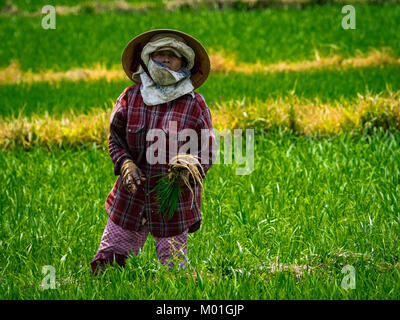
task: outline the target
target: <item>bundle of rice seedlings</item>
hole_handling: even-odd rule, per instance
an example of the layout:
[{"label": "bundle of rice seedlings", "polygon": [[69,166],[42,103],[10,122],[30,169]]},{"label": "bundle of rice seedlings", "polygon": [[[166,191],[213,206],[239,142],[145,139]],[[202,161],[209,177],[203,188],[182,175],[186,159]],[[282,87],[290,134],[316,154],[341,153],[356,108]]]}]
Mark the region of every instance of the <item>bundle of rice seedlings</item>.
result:
[{"label": "bundle of rice seedlings", "polygon": [[[193,205],[194,197],[193,187],[196,188],[198,184],[202,187],[202,178],[205,174],[203,169],[198,160],[198,157],[190,154],[179,154],[172,158],[169,163],[170,168],[170,172],[162,176],[153,190],[157,192],[156,198],[160,206],[159,213],[166,213],[167,217],[171,218],[176,210],[177,209],[179,197],[182,191],[182,188],[176,184],[179,179],[188,187],[191,192],[192,196],[191,209]],[[193,180],[194,187],[191,186],[190,180]],[[201,173],[199,170],[201,167]]]}]

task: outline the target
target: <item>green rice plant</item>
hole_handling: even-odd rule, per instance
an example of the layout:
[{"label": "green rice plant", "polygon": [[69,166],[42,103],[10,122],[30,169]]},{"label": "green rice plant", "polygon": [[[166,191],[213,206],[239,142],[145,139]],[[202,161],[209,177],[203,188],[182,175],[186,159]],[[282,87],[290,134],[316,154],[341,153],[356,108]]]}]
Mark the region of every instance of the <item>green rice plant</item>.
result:
[{"label": "green rice plant", "polygon": [[157,200],[159,204],[160,208],[159,209],[159,213],[166,213],[169,220],[177,208],[178,204],[178,200],[180,195],[182,191],[181,188],[172,184],[173,182],[169,180],[168,174],[160,178],[156,186],[153,190],[157,192]]},{"label": "green rice plant", "polygon": [[168,174],[162,175],[157,184],[153,190],[157,192],[157,200],[160,206],[159,213],[166,213],[169,220],[172,217],[177,208],[179,200],[179,197],[182,192],[181,186],[179,185],[179,181],[181,181],[188,187],[192,194],[192,201],[191,206],[193,205],[194,195],[193,188],[189,180],[193,181],[194,187],[198,184],[202,187],[202,181],[201,183],[202,176],[198,168],[201,168],[204,177],[205,174],[196,156],[189,154],[179,154],[170,160],[170,171]]}]

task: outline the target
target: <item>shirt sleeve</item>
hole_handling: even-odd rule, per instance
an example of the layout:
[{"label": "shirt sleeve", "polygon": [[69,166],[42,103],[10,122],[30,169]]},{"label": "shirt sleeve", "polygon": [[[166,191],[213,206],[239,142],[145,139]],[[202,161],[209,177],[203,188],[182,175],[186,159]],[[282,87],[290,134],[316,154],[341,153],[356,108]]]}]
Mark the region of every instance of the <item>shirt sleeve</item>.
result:
[{"label": "shirt sleeve", "polygon": [[114,169],[114,173],[116,176],[120,175],[120,168],[124,160],[129,159],[133,159],[129,153],[129,149],[125,137],[126,133],[128,101],[127,88],[122,93],[118,98],[111,114],[110,118],[110,122],[109,147],[109,153],[113,163]]},{"label": "shirt sleeve", "polygon": [[216,155],[216,141],[214,132],[212,124],[212,119],[211,114],[207,105],[203,97],[199,93],[198,103],[199,102],[202,110],[196,126],[196,130],[198,138],[199,153],[198,157],[204,172],[204,179],[205,175],[215,161]]}]

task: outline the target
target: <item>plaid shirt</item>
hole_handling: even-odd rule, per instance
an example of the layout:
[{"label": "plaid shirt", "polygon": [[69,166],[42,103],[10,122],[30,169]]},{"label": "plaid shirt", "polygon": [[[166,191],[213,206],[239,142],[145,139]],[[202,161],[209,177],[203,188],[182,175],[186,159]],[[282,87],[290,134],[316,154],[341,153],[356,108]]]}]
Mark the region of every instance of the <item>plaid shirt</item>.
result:
[{"label": "plaid shirt", "polygon": [[[138,231],[143,222],[144,217],[152,234],[159,237],[168,237],[180,234],[189,228],[189,232],[195,232],[200,228],[201,220],[201,186],[194,188],[194,196],[192,208],[192,194],[187,186],[183,187],[179,200],[177,209],[169,220],[162,214],[158,214],[159,206],[156,200],[156,192],[152,191],[160,177],[153,176],[161,173],[166,174],[168,169],[169,151],[169,141],[173,134],[187,128],[196,130],[199,148],[195,152],[190,150],[191,154],[198,156],[206,155],[208,159],[199,159],[205,173],[209,170],[215,158],[216,147],[210,112],[202,95],[195,92],[187,94],[169,102],[153,106],[146,106],[143,101],[139,83],[125,89],[118,98],[112,112],[110,119],[109,151],[114,167],[114,174],[119,176],[107,198],[105,204],[106,210],[113,222],[125,229]],[[129,193],[124,189],[120,175],[120,167],[125,159],[131,159],[141,170],[147,179],[137,190],[134,194]],[[150,164],[146,159],[146,149],[155,142],[145,136],[150,129],[162,129],[165,133],[166,148],[154,152],[154,156],[161,156],[160,152],[165,152],[165,164]],[[186,141],[176,138],[177,152]],[[170,129],[171,122],[176,125],[176,131]],[[201,136],[203,130],[203,141]],[[205,131],[209,135],[204,135]]]}]

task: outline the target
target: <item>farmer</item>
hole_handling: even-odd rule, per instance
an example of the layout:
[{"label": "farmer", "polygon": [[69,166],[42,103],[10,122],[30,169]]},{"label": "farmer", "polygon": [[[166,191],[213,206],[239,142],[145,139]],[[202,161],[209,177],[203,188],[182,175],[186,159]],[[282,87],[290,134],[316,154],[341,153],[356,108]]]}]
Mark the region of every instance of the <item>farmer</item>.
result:
[{"label": "farmer", "polygon": [[[178,175],[172,180],[173,175],[168,162],[175,154],[168,148],[170,140],[176,142],[178,151],[186,141],[178,141],[177,136],[184,129],[192,129],[196,134],[196,150],[190,150],[191,154],[197,156],[204,173],[202,179],[211,166],[215,155],[215,141],[210,112],[202,95],[193,91],[204,83],[210,71],[210,62],[206,51],[196,39],[180,31],[169,29],[156,29],[141,34],[132,39],[123,51],[122,64],[125,72],[135,84],[125,89],[117,100],[112,112],[110,120],[109,151],[114,167],[114,174],[118,177],[105,202],[108,218],[98,251],[91,263],[92,273],[104,269],[106,264],[116,262],[121,266],[125,265],[126,258],[132,253],[136,256],[143,247],[149,232],[155,239],[155,246],[158,259],[161,263],[172,267],[179,262],[179,267],[185,267],[187,262],[187,234],[199,230],[201,222],[201,186],[191,183],[193,193]],[[170,219],[158,211],[159,207],[154,189],[160,178],[159,174],[167,174],[175,186],[180,186],[182,191],[178,201],[178,207]],[[153,158],[146,152],[155,141],[148,139],[147,134],[152,129],[161,129],[165,134],[164,141],[167,149],[154,152]],[[148,160],[164,154],[167,161],[156,162]]]}]

